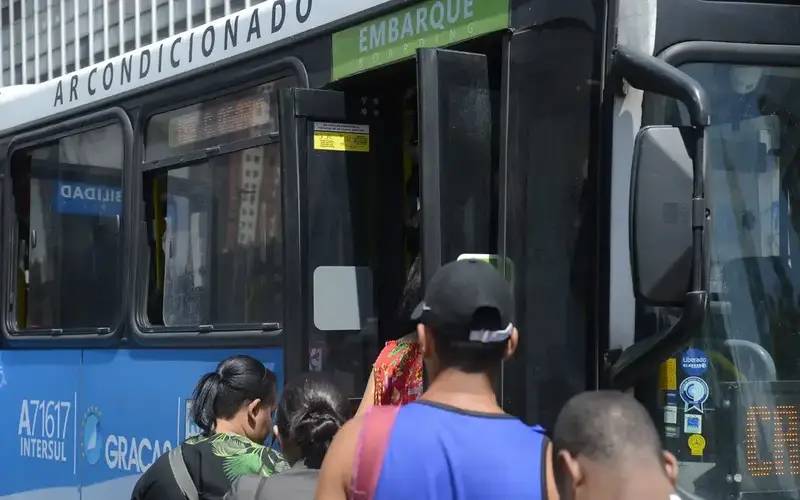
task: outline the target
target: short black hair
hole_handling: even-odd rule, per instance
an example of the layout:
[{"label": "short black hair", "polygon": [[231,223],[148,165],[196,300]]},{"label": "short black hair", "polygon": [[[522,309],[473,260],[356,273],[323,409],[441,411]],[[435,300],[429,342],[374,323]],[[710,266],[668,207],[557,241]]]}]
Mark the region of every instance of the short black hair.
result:
[{"label": "short black hair", "polygon": [[[438,335],[433,328],[433,338],[438,358],[444,368],[453,368],[466,373],[491,373],[498,369],[505,355],[508,340],[504,342],[497,342],[485,343],[458,339],[448,335]],[[482,308],[477,310],[473,316],[471,328],[478,330],[486,328],[495,329],[499,321],[499,314],[497,310],[492,308]]]},{"label": "short black hair", "polygon": [[650,454],[660,460],[662,447],[658,433],[646,409],[631,396],[617,391],[597,391],[582,393],[570,399],[561,411],[556,422],[553,438],[553,450],[556,454],[562,450],[567,450],[574,456],[582,455],[595,461],[615,462],[632,455],[643,456]]},{"label": "short black hair", "polygon": [[245,355],[237,355],[228,358],[219,363],[215,371],[205,374],[198,383],[193,394],[192,416],[194,421],[206,436],[215,433],[216,419],[233,417],[245,403],[259,399],[266,407],[275,404],[277,393],[275,374],[256,359]]}]

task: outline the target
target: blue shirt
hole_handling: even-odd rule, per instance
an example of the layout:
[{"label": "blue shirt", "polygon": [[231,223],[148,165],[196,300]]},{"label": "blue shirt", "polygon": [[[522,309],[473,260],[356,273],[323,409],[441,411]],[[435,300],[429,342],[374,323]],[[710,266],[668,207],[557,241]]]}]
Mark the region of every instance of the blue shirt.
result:
[{"label": "blue shirt", "polygon": [[546,498],[544,469],[547,440],[541,433],[512,416],[471,412],[426,401],[417,401],[400,409],[390,436],[375,494],[375,500],[437,499],[441,500],[504,499],[522,499],[541,500]]}]

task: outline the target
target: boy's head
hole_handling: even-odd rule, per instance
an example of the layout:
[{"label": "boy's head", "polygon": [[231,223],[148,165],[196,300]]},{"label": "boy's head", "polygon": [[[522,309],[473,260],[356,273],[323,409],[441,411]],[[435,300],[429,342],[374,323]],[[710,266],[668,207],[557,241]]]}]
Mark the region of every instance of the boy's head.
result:
[{"label": "boy's head", "polygon": [[[557,485],[562,500],[621,498],[621,492],[641,492],[646,489],[647,498],[667,498],[673,492],[677,477],[677,461],[671,453],[662,450],[660,439],[647,411],[631,396],[615,391],[584,392],[569,400],[558,416],[553,439],[554,465]],[[635,481],[638,485],[628,488]]]},{"label": "boy's head", "polygon": [[479,261],[468,260],[449,263],[438,270],[428,285],[423,302],[417,308],[411,318],[419,321],[418,334],[426,359],[430,376],[434,379],[443,369],[452,368],[468,373],[490,372],[497,367],[503,359],[512,355],[516,348],[518,340],[518,333],[512,322],[514,303],[509,284],[492,266]]}]

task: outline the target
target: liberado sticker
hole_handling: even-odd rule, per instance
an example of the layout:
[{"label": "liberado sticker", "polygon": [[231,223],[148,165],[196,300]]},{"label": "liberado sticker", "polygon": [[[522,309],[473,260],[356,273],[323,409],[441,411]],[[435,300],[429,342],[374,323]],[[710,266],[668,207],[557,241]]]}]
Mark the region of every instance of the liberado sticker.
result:
[{"label": "liberado sticker", "polygon": [[689,348],[684,353],[681,358],[681,367],[686,374],[692,376],[701,376],[707,371],[709,362],[707,356],[701,349]]}]

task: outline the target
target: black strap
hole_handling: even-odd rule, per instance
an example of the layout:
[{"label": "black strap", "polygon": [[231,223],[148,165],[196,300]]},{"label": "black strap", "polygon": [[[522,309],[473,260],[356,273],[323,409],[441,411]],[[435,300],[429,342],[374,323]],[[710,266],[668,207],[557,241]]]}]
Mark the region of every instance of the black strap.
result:
[{"label": "black strap", "polygon": [[190,475],[183,456],[180,445],[169,452],[169,463],[174,477],[184,497],[188,500],[199,500],[199,493],[195,484]]}]

